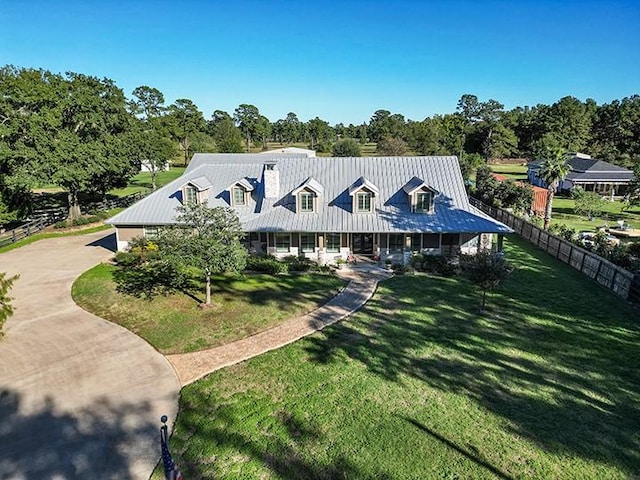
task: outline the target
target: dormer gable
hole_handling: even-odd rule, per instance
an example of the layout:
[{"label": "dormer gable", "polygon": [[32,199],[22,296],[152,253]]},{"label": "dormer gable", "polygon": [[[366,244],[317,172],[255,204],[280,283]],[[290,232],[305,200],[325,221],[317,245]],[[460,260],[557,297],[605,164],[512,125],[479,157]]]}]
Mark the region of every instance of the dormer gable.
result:
[{"label": "dormer gable", "polygon": [[402,187],[404,191],[407,195],[409,204],[411,207],[411,211],[417,213],[433,213],[434,209],[434,199],[438,192],[438,191],[429,186],[421,179],[417,177],[414,177]]},{"label": "dormer gable", "polygon": [[355,213],[373,213],[375,210],[375,199],[379,194],[379,190],[376,185],[364,177],[359,177],[354,183],[349,186],[348,190],[349,194],[352,198],[352,211]]},{"label": "dormer gable", "polygon": [[206,202],[209,190],[212,186],[210,181],[206,177],[202,176],[187,181],[181,188],[182,200],[183,205],[192,204],[200,204]]},{"label": "dormer gable", "polygon": [[324,191],[324,187],[316,180],[309,176],[303,183],[291,192],[292,196],[295,198],[296,212],[299,213],[307,213],[318,212],[320,204],[319,200]]},{"label": "dormer gable", "polygon": [[254,187],[245,177],[233,183],[230,187],[228,187],[229,192],[230,204],[232,206],[239,207],[248,205],[250,195],[254,188]]}]

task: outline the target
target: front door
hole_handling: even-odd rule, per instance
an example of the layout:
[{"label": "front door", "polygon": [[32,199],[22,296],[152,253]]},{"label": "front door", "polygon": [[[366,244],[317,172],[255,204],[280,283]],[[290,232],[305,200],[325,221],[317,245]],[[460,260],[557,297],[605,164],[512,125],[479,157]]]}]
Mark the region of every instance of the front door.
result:
[{"label": "front door", "polygon": [[373,234],[369,233],[360,233],[358,234],[352,234],[352,249],[354,254],[373,255]]}]

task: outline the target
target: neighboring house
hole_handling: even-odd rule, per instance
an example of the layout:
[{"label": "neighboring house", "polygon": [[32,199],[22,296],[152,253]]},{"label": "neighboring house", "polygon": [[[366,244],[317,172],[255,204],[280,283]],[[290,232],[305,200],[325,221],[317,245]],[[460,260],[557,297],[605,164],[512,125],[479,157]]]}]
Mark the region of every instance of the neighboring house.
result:
[{"label": "neighboring house", "polygon": [[123,249],[131,239],[142,236],[153,237],[161,226],[175,224],[176,207],[187,202],[234,208],[246,233],[246,245],[252,252],[273,254],[279,257],[302,254],[321,263],[333,262],[338,256],[363,255],[389,257],[395,262],[406,262],[413,252],[452,254],[475,252],[480,244],[483,248],[491,245],[492,234],[498,234],[498,247],[501,248],[502,236],[512,232],[510,228],[486,215],[469,204],[457,157],[364,157],[350,158],[276,157],[251,154],[196,154],[182,176],[107,221],[116,227],[118,249]]},{"label": "neighboring house", "polygon": [[[593,159],[587,154],[577,153],[567,161],[570,167],[570,171],[566,178],[558,187],[558,191],[570,191],[576,186],[580,186],[586,191],[596,192],[611,199],[624,196],[633,178],[633,171],[609,163],[602,160]],[[542,161],[529,162],[527,175],[530,183],[543,188],[547,188],[546,184],[537,175]]]},{"label": "neighboring house", "polygon": [[[149,160],[140,160],[140,172],[151,172],[153,169],[153,167]],[[165,166],[162,168],[158,169],[158,171],[169,171],[170,169],[170,162],[167,162]]]}]

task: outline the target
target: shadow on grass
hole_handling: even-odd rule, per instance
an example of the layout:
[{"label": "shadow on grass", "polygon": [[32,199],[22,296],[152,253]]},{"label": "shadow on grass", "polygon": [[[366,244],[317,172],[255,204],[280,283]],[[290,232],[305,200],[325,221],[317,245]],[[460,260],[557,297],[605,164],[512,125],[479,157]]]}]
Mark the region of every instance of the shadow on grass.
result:
[{"label": "shadow on grass", "polygon": [[[227,425],[232,425],[240,418],[251,416],[250,412],[243,414],[235,410],[233,403],[227,403],[201,391],[191,393],[188,404],[199,406],[196,414],[181,416],[178,427],[188,432],[196,432],[205,449],[213,451],[218,455],[224,455],[232,452],[235,465],[234,473],[240,478],[266,478],[262,470],[266,468],[280,479],[291,480],[305,479],[324,480],[344,479],[387,480],[395,478],[390,474],[373,467],[374,474],[363,473],[348,457],[340,456],[329,463],[320,459],[306,460],[305,450],[323,442],[323,436],[319,427],[310,420],[298,418],[286,411],[281,410],[273,413],[273,423],[260,427],[268,430],[267,440],[249,432],[244,433],[235,429],[231,432]],[[218,478],[220,471],[224,472],[224,461],[217,457],[207,458],[206,453],[202,452],[191,461],[185,459],[194,455],[185,455],[180,467],[185,478]],[[174,454],[186,449],[200,448],[190,443],[189,435],[182,435],[186,443],[176,445],[173,449]],[[203,416],[213,420],[203,425],[202,421]],[[208,415],[203,413],[202,408],[212,410]],[[185,410],[190,410],[189,405],[184,405]]]},{"label": "shadow on grass", "polygon": [[434,431],[423,424],[413,419],[404,417],[402,418],[415,427],[431,436],[433,438],[439,441],[453,450],[459,453],[477,465],[483,467],[496,476],[504,480],[512,480],[513,477],[511,477],[481,458],[476,454],[460,446]]},{"label": "shadow on grass", "polygon": [[[327,289],[327,275],[309,273],[300,275],[294,274],[273,276],[266,274],[217,275],[212,277],[211,292],[213,302],[230,302],[237,301],[239,294],[247,299],[247,303],[258,306],[274,305],[281,309],[290,310],[292,305],[300,306],[311,301],[316,302],[329,299],[335,295],[340,284],[339,280],[336,280],[336,288]],[[187,291],[182,292],[197,301],[204,296],[204,284],[201,277],[193,277]]]},{"label": "shadow on grass", "polygon": [[[147,404],[114,405],[104,401],[97,401],[91,407],[69,413],[61,413],[51,399],[45,399],[42,406],[27,414],[22,413],[24,409],[20,395],[10,390],[0,390],[0,416],[2,423],[0,430],[0,443],[2,450],[0,457],[0,478],[27,478],[32,480],[57,478],[72,479],[105,479],[109,478],[132,479],[139,477],[130,470],[130,464],[140,455],[150,455],[157,441],[158,425],[146,423],[140,419],[145,418],[149,408]],[[151,458],[149,466],[155,462]]]},{"label": "shadow on grass", "polygon": [[490,304],[493,314],[486,317],[475,315],[480,297],[465,281],[421,276],[395,278],[380,284],[379,292],[356,317],[309,339],[307,351],[315,362],[328,363],[343,355],[362,363],[371,371],[389,380],[400,382],[406,377],[419,379],[430,387],[467,396],[490,411],[508,420],[508,428],[518,435],[531,439],[544,450],[596,460],[635,473],[640,472],[640,372],[638,312],[579,273],[513,238],[507,249],[507,257],[517,268],[503,291],[492,295]]}]

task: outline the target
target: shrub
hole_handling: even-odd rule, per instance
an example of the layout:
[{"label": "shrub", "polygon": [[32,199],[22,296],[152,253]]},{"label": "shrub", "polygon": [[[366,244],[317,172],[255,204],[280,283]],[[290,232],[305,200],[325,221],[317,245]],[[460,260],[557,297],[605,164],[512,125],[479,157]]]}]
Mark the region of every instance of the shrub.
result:
[{"label": "shrub", "polygon": [[282,259],[288,266],[288,271],[295,271],[300,272],[307,271],[311,269],[311,262],[303,255],[298,256],[290,255]]},{"label": "shrub", "polygon": [[449,258],[443,255],[433,255],[422,254],[414,256],[418,258],[414,262],[412,258],[412,266],[417,270],[429,273],[445,276],[454,276],[457,272],[456,267],[450,262]]},{"label": "shrub", "polygon": [[361,156],[361,152],[360,147],[357,141],[349,138],[337,142],[334,144],[331,150],[333,157],[357,157]]},{"label": "shrub", "polygon": [[278,261],[274,256],[248,256],[246,264],[246,269],[250,271],[273,274],[271,275],[288,273],[289,269],[289,264],[287,263]]},{"label": "shrub", "polygon": [[549,231],[554,234],[568,241],[573,242],[576,238],[576,230],[563,224],[554,224],[550,226]]},{"label": "shrub", "polygon": [[66,220],[62,220],[55,223],[54,226],[55,229],[61,229],[66,228],[68,227],[68,223]]},{"label": "shrub", "polygon": [[391,268],[395,274],[400,275],[408,274],[409,273],[413,273],[413,268],[399,263],[396,263],[392,264]]}]

